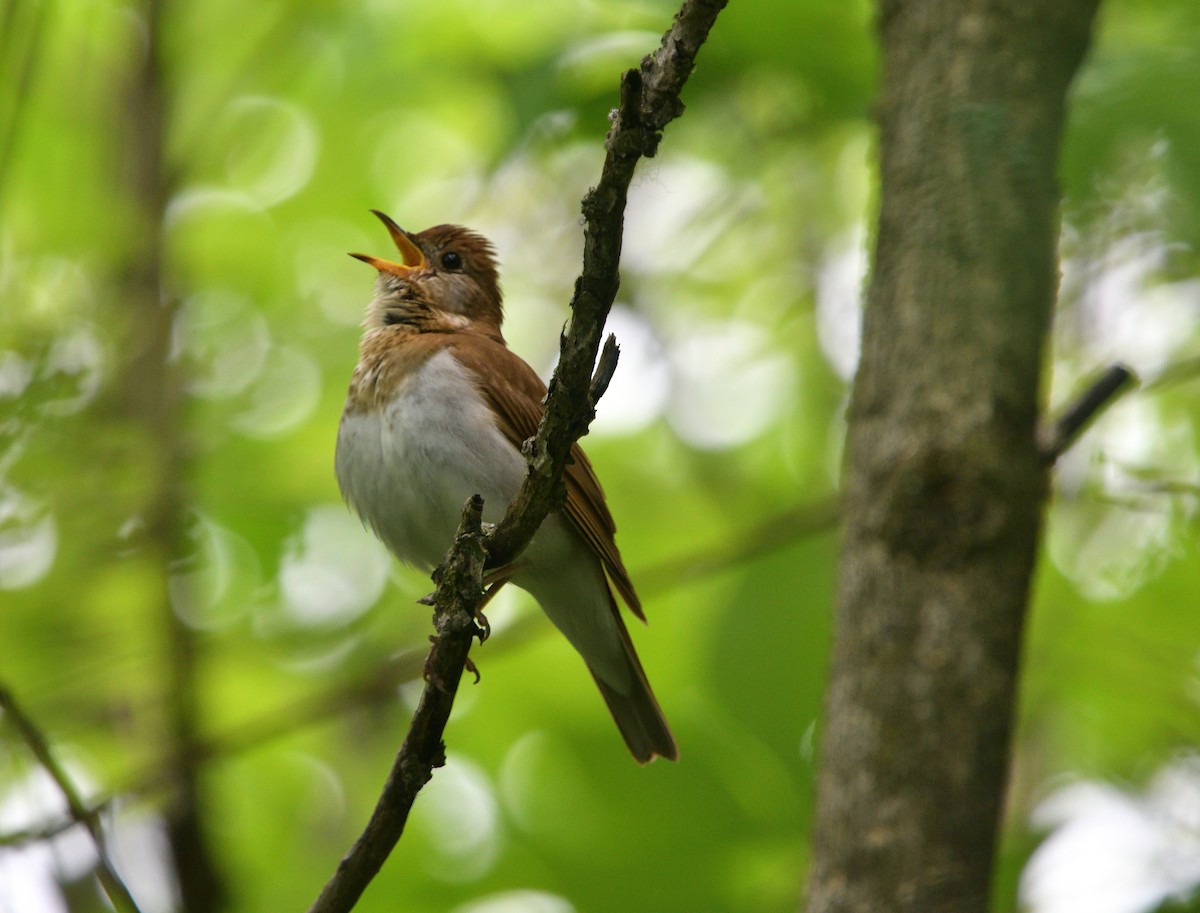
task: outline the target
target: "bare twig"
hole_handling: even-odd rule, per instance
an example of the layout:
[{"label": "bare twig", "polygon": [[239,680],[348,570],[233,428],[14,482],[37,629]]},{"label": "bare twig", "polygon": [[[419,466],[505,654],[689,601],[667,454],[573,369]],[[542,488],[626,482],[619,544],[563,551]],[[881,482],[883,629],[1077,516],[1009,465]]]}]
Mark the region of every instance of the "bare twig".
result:
[{"label": "bare twig", "polygon": [[1039,432],[1039,448],[1046,463],[1054,463],[1074,442],[1090,422],[1122,393],[1136,385],[1137,379],[1131,370],[1120,364],[1111,366],[1078,397],[1052,425],[1044,426]]},{"label": "bare twig", "polygon": [[[683,110],[678,96],[693,67],[695,57],[726,0],[685,0],[659,50],[622,78],[621,103],[606,140],[606,157],[599,183],[584,197],[585,232],[583,266],[571,303],[571,316],[536,437],[525,448],[530,471],[499,526],[484,541],[489,566],[509,565],[527,545],[546,516],[562,502],[562,477],[573,443],[585,433],[594,411],[594,398],[607,384],[615,357],[614,345],[598,371],[594,371],[604,323],[616,295],[626,195],[638,158],[655,153],[662,128]],[[431,711],[430,719],[422,723],[422,709],[428,701],[448,710],[466,661],[482,592],[483,559],[474,560],[481,536],[462,528],[445,561],[435,600],[439,632],[429,659],[433,666],[414,721],[366,831],[352,847],[308,913],[342,913],[351,909],[399,838],[415,795],[445,758],[441,737],[446,718]]]},{"label": "bare twig", "polygon": [[97,876],[107,896],[119,913],[139,913],[139,908],[112,863],[97,812],[85,802],[67,772],[54,755],[47,740],[33,721],[23,710],[8,689],[0,685],[0,706],[36,760],[56,784],[66,803],[72,822],[82,824],[88,831],[96,847],[98,860]]},{"label": "bare twig", "polygon": [[615,372],[619,356],[619,347],[616,341],[615,335],[610,334],[607,338],[589,388],[588,398],[590,411],[594,414],[595,405],[607,390]]}]

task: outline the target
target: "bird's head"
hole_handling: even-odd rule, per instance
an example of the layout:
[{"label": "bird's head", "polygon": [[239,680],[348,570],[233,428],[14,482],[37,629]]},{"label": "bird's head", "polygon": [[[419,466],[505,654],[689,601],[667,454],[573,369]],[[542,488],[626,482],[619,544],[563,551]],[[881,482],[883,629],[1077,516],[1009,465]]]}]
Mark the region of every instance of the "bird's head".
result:
[{"label": "bird's head", "polygon": [[491,242],[477,233],[457,225],[438,225],[417,233],[408,233],[382,212],[372,210],[388,230],[400,254],[400,263],[356,253],[350,254],[379,270],[375,293],[368,316],[368,323],[389,324],[388,315],[402,317],[416,305],[467,318],[499,333],[503,317],[497,260]]}]

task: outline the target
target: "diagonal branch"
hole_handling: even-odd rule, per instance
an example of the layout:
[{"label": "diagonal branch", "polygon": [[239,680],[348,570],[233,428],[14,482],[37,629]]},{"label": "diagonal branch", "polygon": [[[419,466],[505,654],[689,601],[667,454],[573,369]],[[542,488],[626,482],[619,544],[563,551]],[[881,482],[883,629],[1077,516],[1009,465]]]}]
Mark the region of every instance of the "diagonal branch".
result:
[{"label": "diagonal branch", "polygon": [[427,683],[411,726],[366,830],[346,855],[308,913],[332,913],[351,910],[400,837],[417,792],[444,761],[443,731],[474,635],[484,636],[473,623],[482,600],[483,550],[491,567],[511,563],[526,546],[547,515],[562,503],[562,477],[573,443],[587,431],[596,403],[615,367],[616,345],[609,345],[599,370],[595,368],[603,327],[619,287],[619,263],[627,192],[638,159],[655,154],[664,126],[684,110],[679,95],[691,72],[697,54],[726,0],[685,0],[658,51],[643,60],[640,69],[627,71],[622,78],[620,102],[605,142],[606,156],[599,183],[583,199],[585,226],[583,267],[571,302],[572,318],[561,342],[560,361],[550,382],[545,411],[536,436],[526,444],[529,474],[500,524],[485,538],[478,525],[483,503],[476,498],[466,507],[458,535],[436,577],[439,586],[434,598],[437,633],[426,665]]},{"label": "diagonal branch", "polygon": [[48,741],[37,726],[16,701],[15,697],[5,688],[0,685],[0,711],[8,718],[37,761],[55,783],[64,799],[72,822],[82,823],[91,836],[97,852],[98,862],[96,873],[105,893],[118,913],[138,913],[139,908],[112,863],[97,812],[86,803],[68,774],[50,749]]},{"label": "diagonal branch", "polygon": [[1052,464],[1066,452],[1092,420],[1119,396],[1136,385],[1138,381],[1132,371],[1123,365],[1116,364],[1111,366],[1084,391],[1053,423],[1039,429],[1038,442],[1039,449],[1045,462]]}]

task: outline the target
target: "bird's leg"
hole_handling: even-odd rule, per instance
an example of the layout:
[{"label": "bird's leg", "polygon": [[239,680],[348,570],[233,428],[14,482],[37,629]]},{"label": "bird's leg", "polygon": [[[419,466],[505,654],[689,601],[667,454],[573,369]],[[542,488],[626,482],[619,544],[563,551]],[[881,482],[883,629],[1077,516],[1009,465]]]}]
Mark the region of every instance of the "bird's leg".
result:
[{"label": "bird's leg", "polygon": [[495,595],[510,578],[513,572],[517,569],[518,565],[507,565],[503,567],[495,569],[484,575],[485,592],[475,610],[475,620],[480,629],[480,640],[481,644],[490,637],[491,629],[490,623],[482,611]]},{"label": "bird's leg", "polygon": [[443,682],[441,677],[436,670],[435,658],[436,654],[437,638],[433,635],[429,635],[428,640],[434,646],[427,655],[423,664],[422,677],[423,681],[428,684],[432,684],[437,689],[444,692]]},{"label": "bird's leg", "polygon": [[[513,563],[489,570],[483,575],[483,582],[486,587],[490,587],[489,594],[499,587],[491,585],[506,582],[522,565],[519,563]],[[490,595],[486,598],[491,599]],[[483,602],[486,604],[487,599]]]},{"label": "bird's leg", "polygon": [[[474,611],[474,619],[478,627],[477,635],[481,644],[490,637],[491,626],[483,610],[502,587],[521,566],[520,563],[512,563],[489,571],[483,575],[484,593]],[[436,590],[418,599],[417,604],[431,606],[435,604]],[[478,670],[468,661],[468,668],[478,676]]]},{"label": "bird's leg", "polygon": [[484,574],[482,581],[485,587],[484,593],[474,611],[475,621],[479,629],[478,634],[481,644],[489,638],[491,633],[491,626],[483,610],[518,568],[518,564],[511,564],[496,568]]},{"label": "bird's leg", "polygon": [[[437,673],[435,660],[437,639],[434,635],[430,635],[428,639],[434,646],[424,661],[422,678],[424,682],[445,693],[447,690],[441,675]],[[475,676],[475,685],[482,679],[478,668],[469,656],[464,660],[464,669]],[[480,634],[482,642],[484,635],[481,630]]]}]

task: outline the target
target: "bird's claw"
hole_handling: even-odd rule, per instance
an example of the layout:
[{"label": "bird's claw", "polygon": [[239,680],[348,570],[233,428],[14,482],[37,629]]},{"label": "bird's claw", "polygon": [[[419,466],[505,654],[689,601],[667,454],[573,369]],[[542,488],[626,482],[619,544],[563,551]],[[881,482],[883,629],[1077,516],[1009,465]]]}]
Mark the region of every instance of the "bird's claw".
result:
[{"label": "bird's claw", "polygon": [[435,659],[437,652],[436,646],[437,640],[436,636],[430,635],[427,640],[434,646],[427,655],[423,664],[422,679],[426,684],[431,685],[439,690],[444,690],[442,679],[436,669]]},{"label": "bird's claw", "polygon": [[[437,670],[435,660],[436,652],[436,646],[427,656],[424,663],[422,677],[426,684],[444,693],[448,690],[445,686],[444,680]],[[469,656],[464,659],[464,669],[474,675],[474,683],[478,684],[481,680],[481,672]],[[431,635],[428,640],[436,645],[436,637]]]},{"label": "bird's claw", "polygon": [[477,627],[474,633],[479,639],[481,645],[491,636],[491,626],[489,621],[481,609],[475,609],[474,618]]}]

